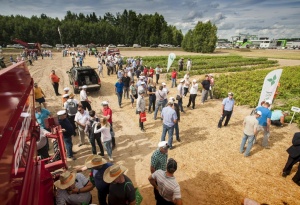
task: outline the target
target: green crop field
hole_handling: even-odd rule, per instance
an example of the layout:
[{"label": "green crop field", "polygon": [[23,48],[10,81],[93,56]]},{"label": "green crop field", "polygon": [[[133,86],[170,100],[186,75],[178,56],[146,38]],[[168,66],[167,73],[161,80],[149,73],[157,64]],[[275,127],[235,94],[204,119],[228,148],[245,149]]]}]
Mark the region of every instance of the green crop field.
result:
[{"label": "green crop field", "polygon": [[[273,69],[279,66],[277,60],[269,60],[265,57],[255,57],[249,58],[236,55],[229,55],[227,56],[184,56],[185,63],[189,57],[193,63],[192,70],[190,73],[191,76],[211,73],[221,73],[215,77],[216,82],[214,95],[215,94],[216,98],[222,98],[226,97],[228,92],[231,91],[235,93],[236,105],[248,105],[251,107],[256,107],[259,99],[265,76]],[[279,94],[274,102],[272,109],[290,110],[292,106],[300,107],[300,66],[295,66],[291,67],[284,67],[280,82],[281,85],[278,90]],[[157,57],[143,57],[144,65],[150,66],[155,68],[157,64],[165,66],[168,58],[164,56],[159,56]],[[173,65],[169,71],[173,68],[178,68],[177,63],[179,59],[178,56],[173,63]],[[300,126],[300,116],[297,114],[294,121]],[[179,78],[182,78],[186,71],[179,72]],[[292,118],[288,116],[286,119],[288,121]],[[183,69],[187,69],[185,65]],[[165,68],[162,72],[166,72]]]},{"label": "green crop field", "polygon": [[[268,68],[278,66],[277,61],[273,60],[268,60],[267,58],[261,57],[248,58],[237,55],[229,55],[227,56],[184,56],[185,63],[189,57],[193,64],[191,72],[190,70],[190,75],[198,75],[212,73],[238,72],[245,71],[250,71],[260,69]],[[168,58],[164,56],[157,56],[155,57],[143,57],[143,61],[145,66],[150,67],[150,66],[155,68],[158,64],[165,68],[166,63]],[[177,63],[180,57],[177,57],[174,61],[171,68],[168,72],[174,68],[178,69]],[[181,71],[183,72],[179,72],[179,78],[183,77],[186,71]],[[163,72],[166,72],[167,69],[163,69]],[[184,66],[184,70],[187,68]]]}]

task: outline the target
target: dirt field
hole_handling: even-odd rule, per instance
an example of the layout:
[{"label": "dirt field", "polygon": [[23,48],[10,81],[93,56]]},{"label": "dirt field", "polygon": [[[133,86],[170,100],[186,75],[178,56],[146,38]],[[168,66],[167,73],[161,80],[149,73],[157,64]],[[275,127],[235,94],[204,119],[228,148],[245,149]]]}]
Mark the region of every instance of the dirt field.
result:
[{"label": "dirt field", "polygon": [[[293,133],[299,130],[293,125],[280,128],[271,127],[270,149],[261,148],[262,134],[259,135],[258,142],[252,149],[251,156],[246,158],[238,152],[242,136],[242,119],[250,113],[251,109],[245,106],[236,106],[228,127],[217,128],[217,123],[221,113],[221,100],[208,100],[204,105],[200,105],[200,97],[199,93],[196,100],[196,110],[190,110],[184,107],[186,113],[182,114],[181,120],[179,124],[181,143],[174,140],[175,149],[169,151],[169,156],[177,160],[178,166],[175,176],[181,187],[183,203],[189,205],[203,205],[226,204],[231,205],[240,204],[240,200],[245,197],[254,199],[261,203],[265,202],[273,205],[284,204],[296,205],[300,204],[299,187],[290,180],[298,167],[293,168],[291,175],[286,178],[281,177],[281,172],[286,162],[288,156],[285,150],[290,146]],[[114,85],[116,81],[116,75],[110,76],[105,75],[102,79],[102,87],[100,93],[88,93],[92,100],[92,108],[99,114],[101,100],[108,100],[113,111],[114,128],[116,135],[117,148],[112,152],[115,163],[122,164],[128,168],[127,174],[131,179],[135,186],[139,187],[144,198],[143,205],[155,205],[153,190],[147,179],[150,174],[150,158],[160,140],[162,129],[162,124],[160,120],[153,120],[153,114],[148,114],[145,125],[146,133],[141,133],[138,126],[138,117],[135,113],[135,109],[131,108],[129,99],[123,100],[123,107],[119,108],[117,104],[117,97],[114,93]],[[41,87],[47,95],[46,101],[51,112],[55,113],[62,108],[61,97],[56,97],[49,79],[50,72],[53,68],[61,79],[60,88],[60,93],[63,93],[63,87],[70,86],[66,72],[71,66],[71,58],[67,57],[63,58],[61,54],[55,53],[53,61],[47,58],[36,62],[29,68],[34,79]],[[73,139],[77,160],[68,162],[71,170],[77,166],[83,165],[85,159],[91,152],[91,145],[85,145],[79,148],[77,144],[78,136]],[[131,56],[168,55],[170,51],[122,51],[123,56]],[[300,60],[280,60],[279,62],[282,66],[293,65],[300,65]],[[95,57],[87,57],[84,63],[96,68],[97,63]],[[176,88],[171,88],[171,81],[167,82],[170,92],[169,96],[175,96]],[[191,55],[190,53],[175,51],[176,56]],[[97,204],[96,188],[93,192],[93,202]],[[188,97],[183,100],[186,107]],[[197,77],[197,80],[202,80],[202,77]],[[224,51],[221,55],[228,55]],[[79,95],[76,95],[75,99],[79,99]],[[148,98],[145,103],[148,105]],[[252,56],[256,52],[251,52]],[[106,67],[103,72],[106,73]]]}]

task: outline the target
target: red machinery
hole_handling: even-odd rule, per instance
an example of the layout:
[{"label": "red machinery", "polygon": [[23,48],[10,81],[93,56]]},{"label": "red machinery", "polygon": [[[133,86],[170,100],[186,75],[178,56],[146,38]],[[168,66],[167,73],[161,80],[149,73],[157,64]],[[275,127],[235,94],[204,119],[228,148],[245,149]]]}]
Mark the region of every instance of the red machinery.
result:
[{"label": "red machinery", "polygon": [[37,155],[36,142],[39,138],[39,127],[35,120],[34,94],[33,89],[33,81],[25,62],[20,62],[0,71],[0,97],[1,95],[0,118],[0,205],[37,205],[41,204],[48,205],[53,205],[54,198],[53,191],[53,177],[50,173],[62,167],[67,168],[66,161],[66,157],[62,135],[60,126],[52,126],[52,134],[47,137],[57,139],[58,147],[60,154],[60,159],[53,162],[52,158],[40,160]]},{"label": "red machinery", "polygon": [[21,45],[25,47],[25,50],[27,53],[28,56],[31,52],[35,52],[38,54],[36,55],[41,55],[41,48],[40,43],[27,43],[19,39],[14,39],[13,41],[20,44]]}]

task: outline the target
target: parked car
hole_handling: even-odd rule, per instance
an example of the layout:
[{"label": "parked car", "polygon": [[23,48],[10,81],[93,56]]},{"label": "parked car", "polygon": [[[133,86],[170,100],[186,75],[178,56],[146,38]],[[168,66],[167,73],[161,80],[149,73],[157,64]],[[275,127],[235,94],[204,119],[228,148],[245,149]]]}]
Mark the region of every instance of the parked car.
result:
[{"label": "parked car", "polygon": [[24,49],[25,47],[19,44],[14,44],[13,47],[17,49]]},{"label": "parked car", "polygon": [[14,45],[8,45],[5,47],[10,48],[14,48]]},{"label": "parked car", "polygon": [[123,44],[118,44],[117,47],[125,47],[125,45]]},{"label": "parked car", "polygon": [[141,48],[141,45],[137,44],[133,44],[133,48]]},{"label": "parked car", "polygon": [[41,44],[41,47],[44,48],[53,48],[53,46],[46,44]]},{"label": "parked car", "polygon": [[56,44],[56,48],[59,48],[57,49],[61,48],[65,48],[65,46],[61,44]]},{"label": "parked car", "polygon": [[150,48],[157,48],[159,46],[156,44],[152,44],[151,46],[150,44]]},{"label": "parked car", "polygon": [[69,72],[68,70],[66,73],[68,74],[69,78],[70,85],[72,85],[74,92],[75,93],[79,93],[82,88],[83,85],[86,85],[88,91],[99,91],[101,87],[101,81],[97,73],[94,69],[89,66],[85,66],[83,67],[72,67]]},{"label": "parked car", "polygon": [[116,46],[112,44],[110,44],[109,43],[108,48],[116,48]]}]

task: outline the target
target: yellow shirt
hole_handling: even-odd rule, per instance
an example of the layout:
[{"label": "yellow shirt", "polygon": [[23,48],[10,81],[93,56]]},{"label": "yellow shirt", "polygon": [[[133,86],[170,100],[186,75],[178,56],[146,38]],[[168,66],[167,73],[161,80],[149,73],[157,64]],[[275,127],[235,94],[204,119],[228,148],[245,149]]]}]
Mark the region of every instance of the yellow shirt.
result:
[{"label": "yellow shirt", "polygon": [[36,87],[38,88],[34,88],[35,98],[36,99],[42,98],[43,97],[42,90],[40,87]]}]

